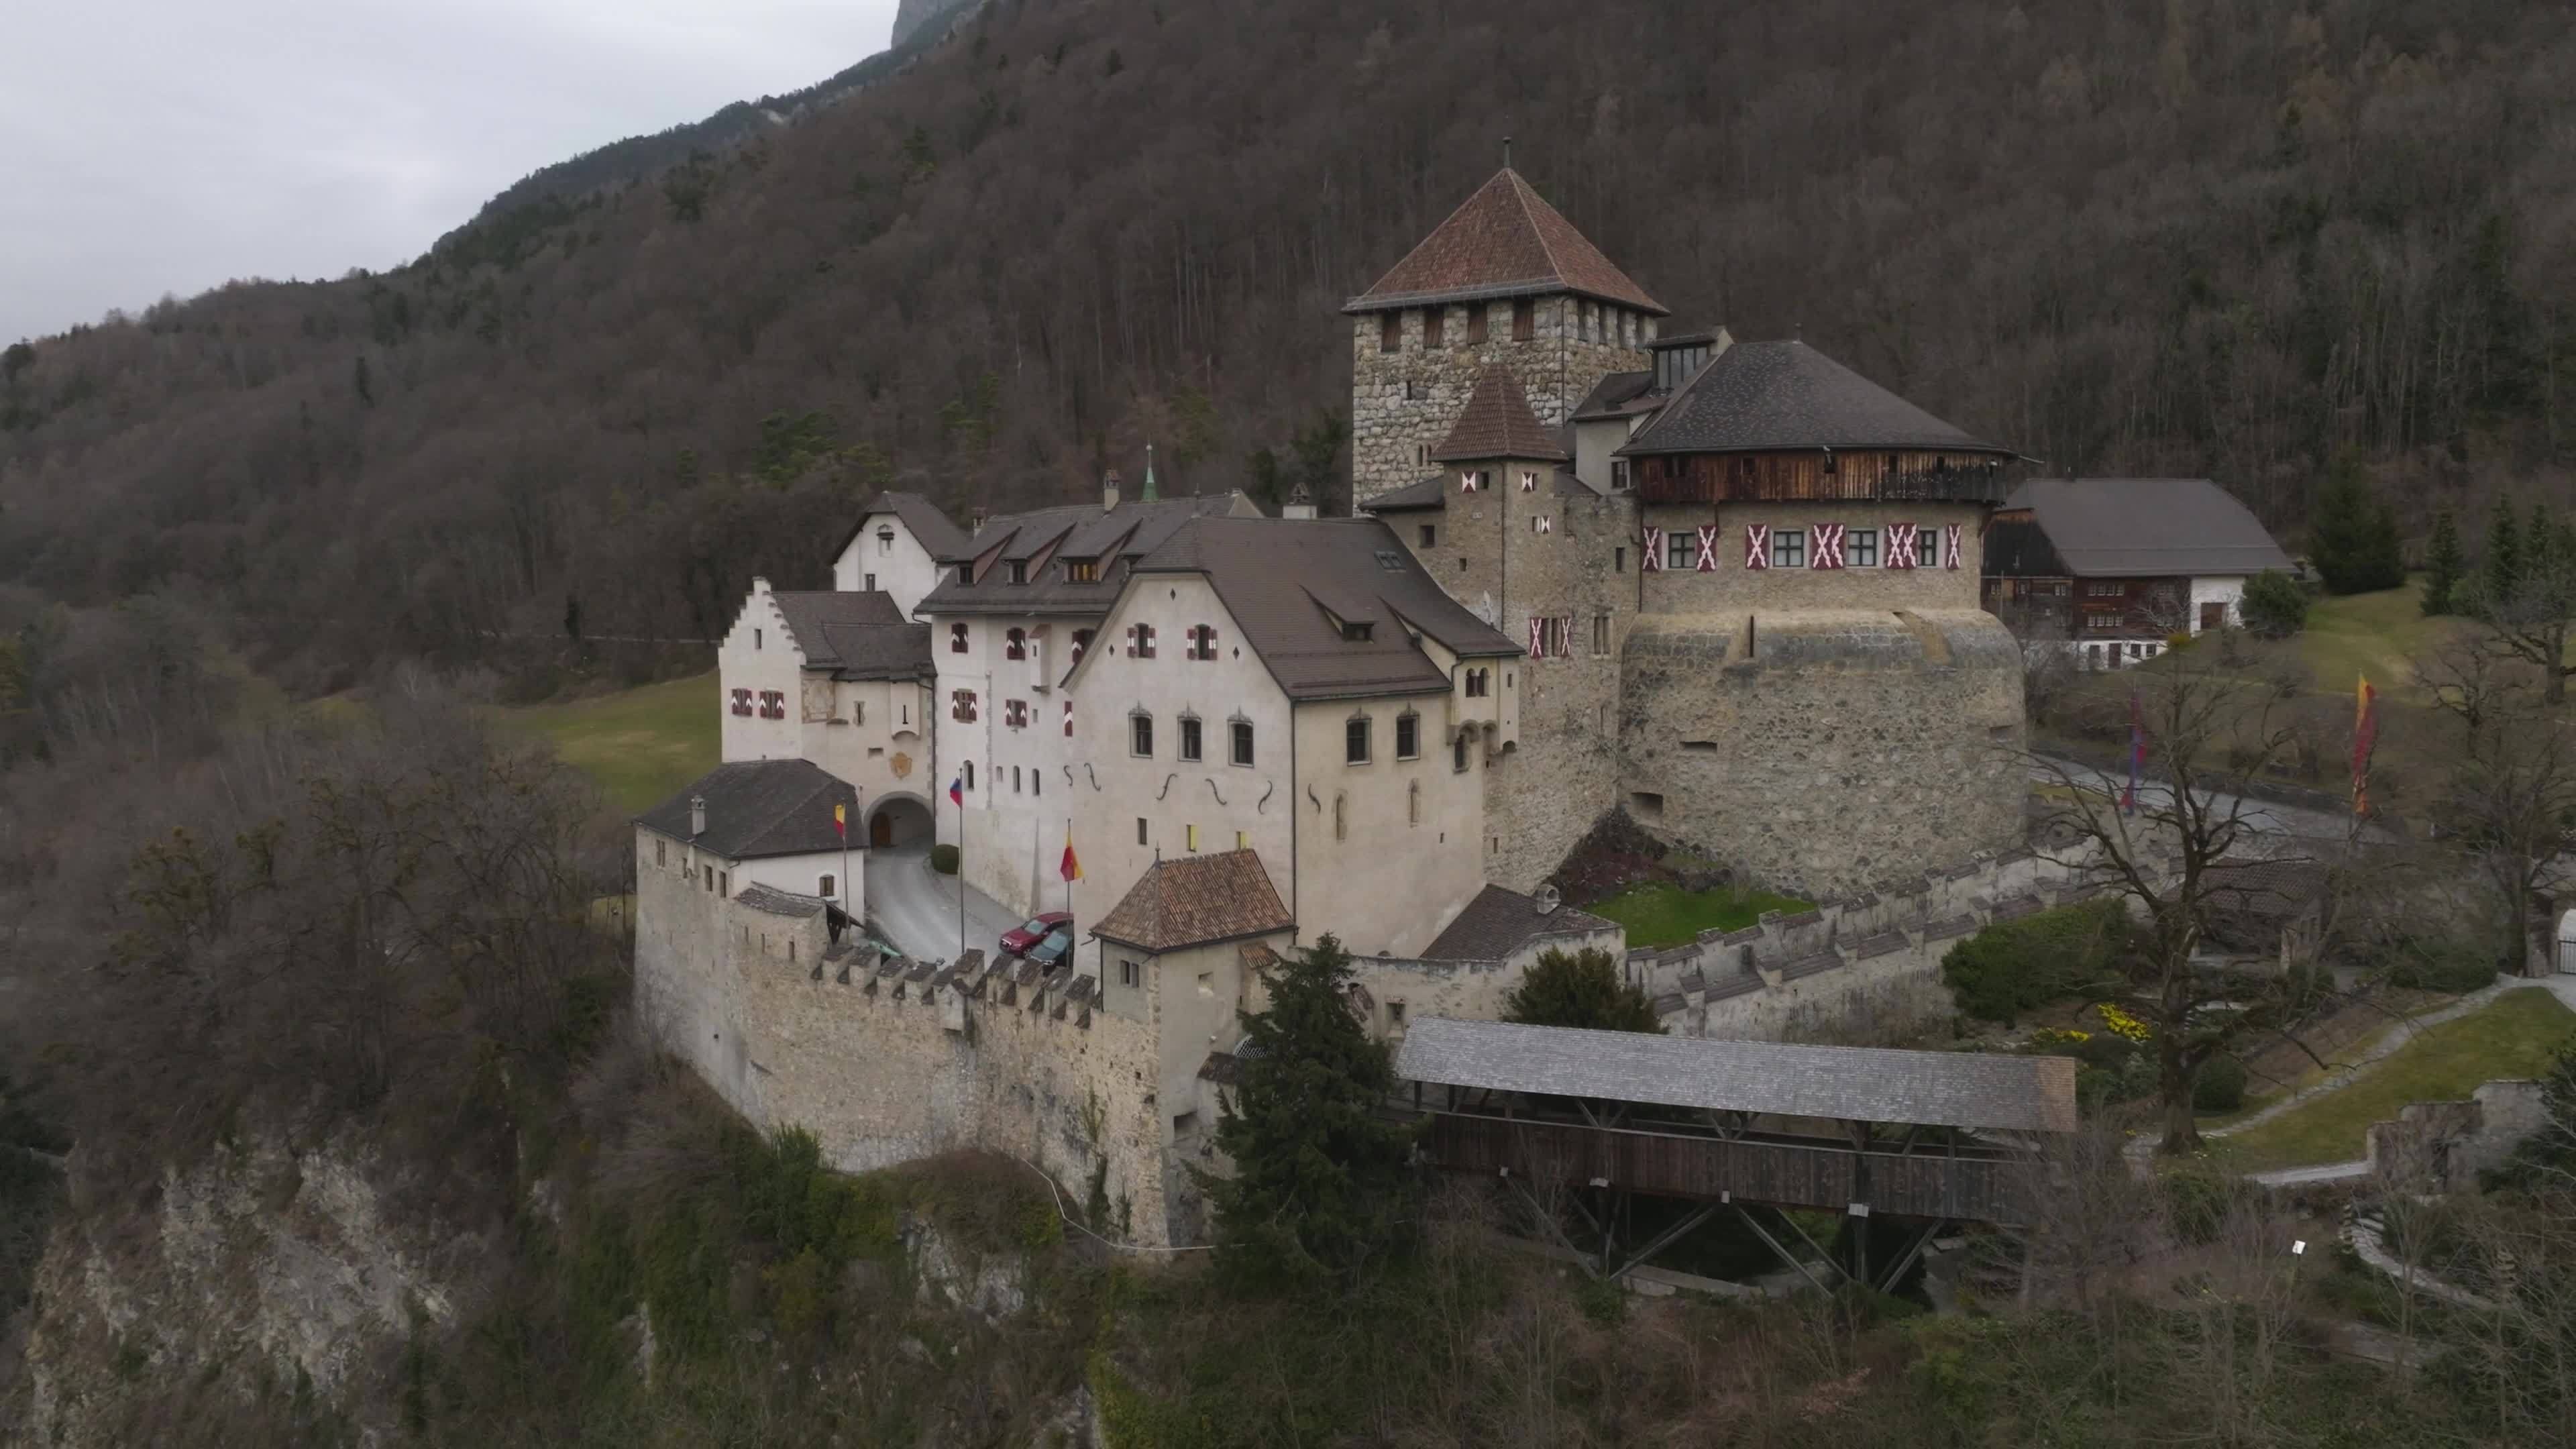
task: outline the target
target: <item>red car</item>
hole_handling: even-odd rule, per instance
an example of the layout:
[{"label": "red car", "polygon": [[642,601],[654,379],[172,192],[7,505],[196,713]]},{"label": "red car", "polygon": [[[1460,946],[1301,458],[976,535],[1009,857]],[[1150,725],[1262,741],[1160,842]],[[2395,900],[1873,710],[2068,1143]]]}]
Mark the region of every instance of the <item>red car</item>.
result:
[{"label": "red car", "polygon": [[1065,911],[1037,915],[1000,938],[999,949],[1001,955],[1013,957],[1022,956],[1051,934],[1061,932],[1070,935],[1072,916]]}]

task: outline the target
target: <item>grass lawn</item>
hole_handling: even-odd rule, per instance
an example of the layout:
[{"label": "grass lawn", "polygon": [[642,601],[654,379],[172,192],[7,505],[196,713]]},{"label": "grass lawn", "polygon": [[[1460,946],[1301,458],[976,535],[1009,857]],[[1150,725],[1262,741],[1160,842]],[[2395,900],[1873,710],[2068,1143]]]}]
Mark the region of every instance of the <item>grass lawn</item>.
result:
[{"label": "grass lawn", "polygon": [[2445,632],[2469,627],[2458,619],[2426,619],[2420,612],[2422,575],[2415,575],[2401,588],[2346,596],[2318,595],[2313,601],[2297,647],[2314,674],[2315,688],[2330,692],[2349,692],[2360,675],[2367,674],[2379,690],[2390,696],[2412,693],[2412,662],[2430,651]]},{"label": "grass lawn", "polygon": [[502,710],[497,713],[506,725],[549,737],[563,760],[594,777],[614,806],[631,813],[649,808],[716,765],[721,748],[717,676],[711,672],[564,704]]},{"label": "grass lawn", "polygon": [[2486,1080],[2542,1075],[2558,1050],[2576,1036],[2576,1017],[2548,989],[2513,989],[2479,1011],[2425,1030],[2406,1046],[2372,1066],[2351,1085],[2217,1143],[2231,1167],[2244,1171],[2348,1161],[2363,1156],[2366,1125],[2393,1118],[2409,1102],[2460,1099]]},{"label": "grass lawn", "polygon": [[1629,947],[1660,948],[1689,942],[1703,929],[1733,930],[1754,924],[1760,913],[1772,910],[1795,912],[1809,909],[1809,902],[1756,890],[1723,889],[1695,893],[1667,883],[1637,887],[1583,909],[1626,926]]}]

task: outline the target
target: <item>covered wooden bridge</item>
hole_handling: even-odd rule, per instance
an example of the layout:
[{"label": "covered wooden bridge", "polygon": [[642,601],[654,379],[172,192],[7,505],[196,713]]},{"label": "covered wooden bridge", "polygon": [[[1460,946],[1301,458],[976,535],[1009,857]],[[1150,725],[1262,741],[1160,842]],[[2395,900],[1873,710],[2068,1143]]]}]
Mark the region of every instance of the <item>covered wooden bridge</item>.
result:
[{"label": "covered wooden bridge", "polygon": [[[1803,1233],[1778,1208],[1824,1209],[1859,1219],[1847,1260],[1823,1255],[1855,1280],[1895,1285],[1932,1235],[1953,1222],[2021,1223],[2028,1219],[2037,1136],[2075,1130],[2074,1062],[2070,1059],[1729,1041],[1425,1017],[1412,1023],[1394,1062],[1417,1110],[1430,1118],[1423,1149],[1442,1169],[1499,1177],[1529,1196],[1555,1188],[1599,1236],[1596,1274],[1618,1278],[1723,1208],[1737,1212],[1783,1259],[1807,1271],[1774,1232]],[[1620,1202],[1630,1193],[1689,1200],[1697,1206],[1648,1242],[1620,1251]],[[1904,1219],[1920,1228],[1882,1275],[1869,1272],[1867,1219]]]}]

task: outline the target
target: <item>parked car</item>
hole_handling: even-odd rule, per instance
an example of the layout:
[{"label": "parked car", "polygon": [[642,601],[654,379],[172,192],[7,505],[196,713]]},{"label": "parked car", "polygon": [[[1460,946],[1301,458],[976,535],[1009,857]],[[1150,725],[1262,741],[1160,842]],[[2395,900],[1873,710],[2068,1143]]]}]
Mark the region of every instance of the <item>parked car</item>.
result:
[{"label": "parked car", "polygon": [[1052,931],[1026,953],[1025,959],[1034,964],[1050,970],[1067,957],[1073,944],[1073,930],[1068,922]]},{"label": "parked car", "polygon": [[999,954],[1008,958],[1026,955],[1052,933],[1061,930],[1070,937],[1073,917],[1065,911],[1036,915],[1000,938]]}]

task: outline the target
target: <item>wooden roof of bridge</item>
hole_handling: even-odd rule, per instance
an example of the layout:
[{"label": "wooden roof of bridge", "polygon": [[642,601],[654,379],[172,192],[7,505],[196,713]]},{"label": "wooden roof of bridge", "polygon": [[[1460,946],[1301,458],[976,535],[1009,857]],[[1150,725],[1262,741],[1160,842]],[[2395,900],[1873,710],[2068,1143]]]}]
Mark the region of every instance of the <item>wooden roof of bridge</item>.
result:
[{"label": "wooden roof of bridge", "polygon": [[2003,1131],[2071,1132],[2076,1129],[2075,1062],[2069,1058],[1766,1043],[1425,1017],[1411,1023],[1395,1061],[1398,1076],[1417,1082],[1769,1115]]}]

